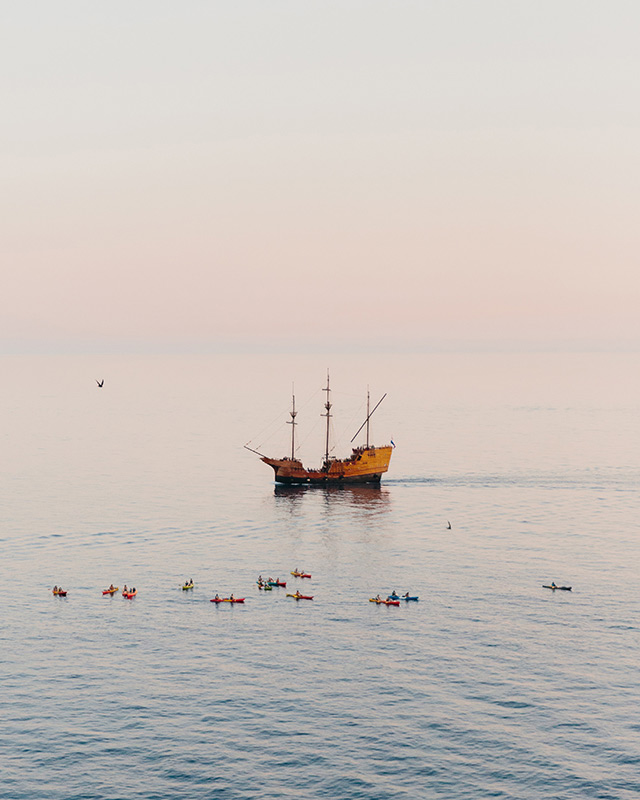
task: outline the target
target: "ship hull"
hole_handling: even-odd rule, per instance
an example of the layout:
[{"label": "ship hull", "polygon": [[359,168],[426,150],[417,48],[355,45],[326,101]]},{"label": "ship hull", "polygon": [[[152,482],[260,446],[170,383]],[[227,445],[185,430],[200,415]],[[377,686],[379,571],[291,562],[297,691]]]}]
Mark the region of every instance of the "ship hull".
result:
[{"label": "ship hull", "polygon": [[273,468],[276,482],[283,485],[312,485],[379,484],[383,473],[388,470],[392,449],[391,445],[382,447],[355,448],[350,458],[342,460],[332,460],[325,464],[319,469],[306,469],[299,460],[287,459],[275,459],[263,456],[262,461]]},{"label": "ship hull", "polygon": [[319,476],[315,475],[304,478],[300,477],[289,477],[279,476],[276,474],[275,479],[278,484],[285,486],[316,485],[329,485],[375,484],[380,484],[382,473],[365,476],[361,476],[347,477],[343,476],[335,477]]}]

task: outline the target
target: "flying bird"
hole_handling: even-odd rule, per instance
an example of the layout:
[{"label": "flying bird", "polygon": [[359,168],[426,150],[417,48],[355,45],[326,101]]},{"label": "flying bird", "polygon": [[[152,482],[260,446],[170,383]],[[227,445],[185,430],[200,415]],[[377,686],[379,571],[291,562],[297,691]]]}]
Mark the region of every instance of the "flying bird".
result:
[{"label": "flying bird", "polygon": [[99,382],[96,378],[96,382],[99,388],[102,388],[104,384],[104,379],[103,379],[100,381]]}]

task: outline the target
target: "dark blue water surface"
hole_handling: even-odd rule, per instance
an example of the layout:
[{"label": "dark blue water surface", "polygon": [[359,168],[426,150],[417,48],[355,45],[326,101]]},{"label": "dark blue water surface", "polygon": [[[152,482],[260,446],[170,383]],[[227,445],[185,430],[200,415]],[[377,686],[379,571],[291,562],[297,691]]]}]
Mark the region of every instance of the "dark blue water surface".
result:
[{"label": "dark blue water surface", "polygon": [[[86,798],[330,798],[392,800],[423,798],[637,798],[640,794],[640,581],[639,577],[640,373],[635,355],[533,355],[373,357],[16,357],[2,359],[2,619],[0,625],[0,797],[63,800]],[[296,379],[301,456],[317,467],[322,454],[322,387],[327,360],[332,368],[336,453],[343,456],[360,421],[367,383],[374,397],[389,392],[371,427],[376,442],[396,441],[390,472],[381,486],[334,491],[275,488],[270,469],[241,447],[244,442],[277,456],[287,453],[287,413],[291,381]],[[368,603],[369,596],[394,590],[419,594],[420,602],[387,608]],[[111,582],[137,586],[136,599],[102,597],[100,590]],[[255,583],[258,573],[288,580],[288,588],[259,593]],[[245,606],[216,606],[208,601],[216,592],[246,597]],[[312,603],[285,597],[292,586],[314,595]],[[288,573],[296,566],[312,572],[312,580],[297,581]],[[572,593],[542,589],[551,581],[574,586]],[[55,582],[69,590],[66,600],[50,595]],[[184,593],[180,583],[193,575],[197,587]]]}]

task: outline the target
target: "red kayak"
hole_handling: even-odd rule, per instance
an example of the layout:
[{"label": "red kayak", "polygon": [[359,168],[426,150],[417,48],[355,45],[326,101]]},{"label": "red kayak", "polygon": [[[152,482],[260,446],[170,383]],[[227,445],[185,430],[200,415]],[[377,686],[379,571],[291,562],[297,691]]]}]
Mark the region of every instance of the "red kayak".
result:
[{"label": "red kayak", "polygon": [[227,598],[214,598],[209,601],[215,603],[224,603],[224,602],[233,604],[240,603],[244,604],[245,598],[233,598],[235,599]]},{"label": "red kayak", "polygon": [[123,592],[123,597],[127,599],[131,599],[137,595],[137,590],[133,592]]},{"label": "red kayak", "polygon": [[303,578],[308,578],[310,579],[312,577],[311,574],[305,573],[301,573],[293,571],[291,573],[294,577]]},{"label": "red kayak", "polygon": [[301,593],[292,594],[288,593],[286,597],[291,597],[297,600],[302,600],[300,599],[309,600],[313,600],[313,596],[306,596],[299,594]]},{"label": "red kayak", "polygon": [[57,591],[53,591],[54,596],[58,596],[65,597],[67,596],[67,591],[65,590],[55,590]]}]

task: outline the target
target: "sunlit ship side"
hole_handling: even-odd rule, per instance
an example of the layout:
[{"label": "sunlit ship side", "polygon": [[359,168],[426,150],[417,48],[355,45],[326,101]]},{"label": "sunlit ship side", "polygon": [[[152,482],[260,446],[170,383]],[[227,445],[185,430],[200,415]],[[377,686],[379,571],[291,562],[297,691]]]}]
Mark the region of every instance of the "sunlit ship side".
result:
[{"label": "sunlit ship side", "polygon": [[319,469],[307,469],[295,455],[295,430],[296,422],[295,395],[293,398],[290,424],[292,425],[291,456],[282,458],[271,458],[247,446],[245,447],[260,456],[262,461],[273,468],[276,482],[285,485],[352,484],[379,483],[383,474],[388,471],[393,445],[386,445],[378,447],[369,444],[369,424],[371,416],[386,395],[377,403],[373,410],[369,411],[369,397],[367,393],[367,418],[352,440],[352,442],[366,425],[366,444],[353,449],[350,458],[338,459],[329,456],[329,433],[331,410],[329,376],[327,376],[327,385],[324,391],[328,394],[324,406],[327,423],[324,461]]},{"label": "sunlit ship side", "polygon": [[331,459],[319,469],[306,469],[299,460],[290,458],[276,459],[266,456],[262,456],[262,461],[274,469],[276,482],[291,485],[326,483],[379,483],[383,474],[388,470],[393,447],[389,445],[380,447],[364,447],[354,448],[351,456],[346,459]]}]

